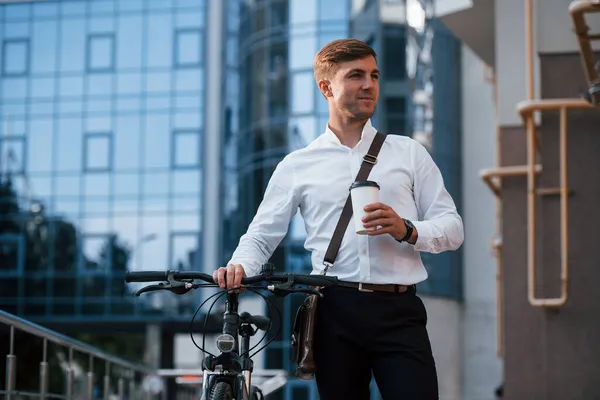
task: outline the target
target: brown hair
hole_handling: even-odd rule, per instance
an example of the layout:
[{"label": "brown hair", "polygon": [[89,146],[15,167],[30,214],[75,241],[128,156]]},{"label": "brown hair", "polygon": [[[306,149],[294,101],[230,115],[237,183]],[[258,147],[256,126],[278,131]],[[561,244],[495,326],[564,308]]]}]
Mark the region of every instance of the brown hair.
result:
[{"label": "brown hair", "polygon": [[314,61],[314,75],[317,82],[322,79],[328,78],[334,75],[337,71],[338,63],[352,61],[372,56],[376,59],[376,52],[368,44],[356,39],[338,39],[330,42],[323,47],[316,55]]}]

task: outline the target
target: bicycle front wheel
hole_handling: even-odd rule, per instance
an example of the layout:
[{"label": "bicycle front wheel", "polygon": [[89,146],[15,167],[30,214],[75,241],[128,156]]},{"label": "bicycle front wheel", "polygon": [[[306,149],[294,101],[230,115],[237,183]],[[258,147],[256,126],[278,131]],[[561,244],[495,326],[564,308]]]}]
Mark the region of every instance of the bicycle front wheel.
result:
[{"label": "bicycle front wheel", "polygon": [[231,386],[228,382],[218,382],[213,388],[210,395],[210,400],[233,400],[233,390]]}]

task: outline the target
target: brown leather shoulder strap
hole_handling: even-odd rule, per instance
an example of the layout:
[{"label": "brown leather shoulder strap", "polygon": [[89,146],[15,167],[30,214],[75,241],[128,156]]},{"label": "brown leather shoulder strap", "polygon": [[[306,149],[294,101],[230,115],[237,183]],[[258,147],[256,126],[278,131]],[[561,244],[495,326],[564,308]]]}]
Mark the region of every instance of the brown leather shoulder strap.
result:
[{"label": "brown leather shoulder strap", "polygon": [[[335,259],[336,259],[345,231],[353,213],[350,194],[348,197],[341,214],[330,243],[326,252],[324,259],[324,263],[325,267],[323,273],[325,275],[328,269],[332,267]],[[355,180],[366,180],[372,168],[377,161],[377,157],[387,135],[378,131],[367,153],[363,158],[363,162]]]}]

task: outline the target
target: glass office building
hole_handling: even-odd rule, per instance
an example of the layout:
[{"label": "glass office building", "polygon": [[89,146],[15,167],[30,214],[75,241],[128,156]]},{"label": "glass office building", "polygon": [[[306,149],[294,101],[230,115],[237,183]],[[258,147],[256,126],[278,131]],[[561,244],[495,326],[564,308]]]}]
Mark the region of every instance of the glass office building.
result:
[{"label": "glass office building", "polygon": [[[1,123],[0,149],[3,190],[0,236],[2,287],[0,291],[0,308],[38,320],[68,318],[131,318],[133,300],[124,298],[123,270],[128,269],[190,268],[199,245],[202,204],[202,169],[205,0],[170,0],[82,1],[27,2],[0,6],[0,101]],[[154,296],[149,308],[180,310],[171,296]]]}]

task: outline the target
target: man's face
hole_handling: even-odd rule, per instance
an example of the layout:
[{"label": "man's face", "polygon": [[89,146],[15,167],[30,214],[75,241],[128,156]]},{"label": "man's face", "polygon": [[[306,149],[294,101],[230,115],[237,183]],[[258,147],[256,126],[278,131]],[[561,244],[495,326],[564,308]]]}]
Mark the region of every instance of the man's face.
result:
[{"label": "man's face", "polygon": [[357,60],[341,63],[338,70],[332,78],[330,82],[330,87],[331,95],[329,98],[334,104],[335,109],[344,116],[357,120],[366,120],[374,114],[379,94],[379,72],[375,58],[371,56]]}]

